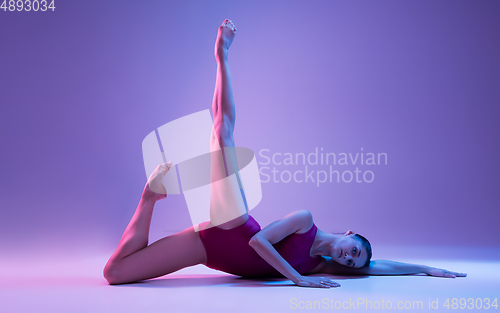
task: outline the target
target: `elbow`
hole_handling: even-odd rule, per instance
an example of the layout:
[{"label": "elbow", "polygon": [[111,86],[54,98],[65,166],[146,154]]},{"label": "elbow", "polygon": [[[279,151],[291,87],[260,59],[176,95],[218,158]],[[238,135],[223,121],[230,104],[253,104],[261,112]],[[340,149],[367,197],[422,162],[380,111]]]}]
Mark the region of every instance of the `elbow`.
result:
[{"label": "elbow", "polygon": [[256,246],[260,244],[261,238],[259,236],[255,235],[249,240],[248,244],[250,244],[248,245],[255,249]]}]

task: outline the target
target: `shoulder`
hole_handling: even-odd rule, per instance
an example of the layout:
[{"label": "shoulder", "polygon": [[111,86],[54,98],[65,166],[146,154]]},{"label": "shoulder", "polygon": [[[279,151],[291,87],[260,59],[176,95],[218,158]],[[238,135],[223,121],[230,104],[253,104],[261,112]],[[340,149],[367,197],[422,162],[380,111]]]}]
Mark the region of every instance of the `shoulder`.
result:
[{"label": "shoulder", "polygon": [[312,220],[312,216],[310,212],[306,210],[302,210],[293,212],[278,220],[272,223],[265,227],[254,236],[251,241],[261,239],[265,239],[272,244],[276,243],[280,241],[284,238],[292,234],[297,233],[299,234],[307,232],[311,228],[313,224]]},{"label": "shoulder", "polygon": [[307,210],[299,210],[291,213],[287,215],[284,219],[287,219],[294,222],[298,226],[298,230],[295,232],[299,234],[307,232],[313,225],[313,218],[311,213]]}]

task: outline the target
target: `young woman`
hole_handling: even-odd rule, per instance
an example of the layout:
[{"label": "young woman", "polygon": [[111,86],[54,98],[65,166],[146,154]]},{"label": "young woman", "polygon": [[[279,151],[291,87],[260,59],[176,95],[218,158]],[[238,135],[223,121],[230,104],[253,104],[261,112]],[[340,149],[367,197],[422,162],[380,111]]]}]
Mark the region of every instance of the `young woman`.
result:
[{"label": "young woman", "polygon": [[[124,284],[159,277],[193,265],[202,264],[215,269],[242,276],[284,276],[299,286],[328,288],[341,286],[327,277],[307,276],[316,273],[335,274],[386,275],[424,274],[450,278],[467,276],[465,274],[419,265],[382,260],[371,261],[371,245],[363,236],[350,231],[343,234],[330,234],[317,229],[309,212],[304,210],[294,212],[262,229],[256,221],[249,215],[239,179],[211,187],[210,221],[185,230],[157,241],[148,246],[149,229],[153,210],[156,201],[166,198],[167,192],[160,181],[173,164],[166,163],[158,166],[149,178],[136,211],[125,231],[116,250],[110,258],[104,269],[104,276],[110,284]],[[215,46],[215,56],[217,63],[217,76],[212,109],[214,120],[211,142],[211,171],[212,181],[218,181],[238,172],[233,134],[235,119],[235,110],[228,61],[228,50],[235,36],[236,28],[230,20],[225,20],[219,28]]]}]

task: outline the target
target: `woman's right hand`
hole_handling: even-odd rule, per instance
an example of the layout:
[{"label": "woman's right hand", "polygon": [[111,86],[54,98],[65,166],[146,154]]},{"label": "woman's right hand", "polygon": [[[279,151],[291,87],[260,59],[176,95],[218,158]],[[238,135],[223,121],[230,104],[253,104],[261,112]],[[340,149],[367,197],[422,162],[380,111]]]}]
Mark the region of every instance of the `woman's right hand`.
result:
[{"label": "woman's right hand", "polygon": [[323,277],[307,276],[301,276],[295,284],[298,286],[304,287],[323,288],[340,287],[340,284],[331,280],[331,279]]}]

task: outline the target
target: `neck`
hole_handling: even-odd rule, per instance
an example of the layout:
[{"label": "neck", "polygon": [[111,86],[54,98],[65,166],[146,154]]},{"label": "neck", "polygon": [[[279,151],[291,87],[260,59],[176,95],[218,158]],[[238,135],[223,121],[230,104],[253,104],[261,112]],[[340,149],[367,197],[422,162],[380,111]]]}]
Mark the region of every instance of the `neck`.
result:
[{"label": "neck", "polygon": [[333,248],[337,242],[343,235],[342,233],[336,234],[327,233],[319,229],[316,234],[316,237],[311,248],[311,255],[331,256],[330,254]]},{"label": "neck", "polygon": [[314,242],[312,246],[311,253],[313,255],[330,256],[331,251],[335,244],[342,235],[338,234],[333,234],[324,232],[318,229]]}]

